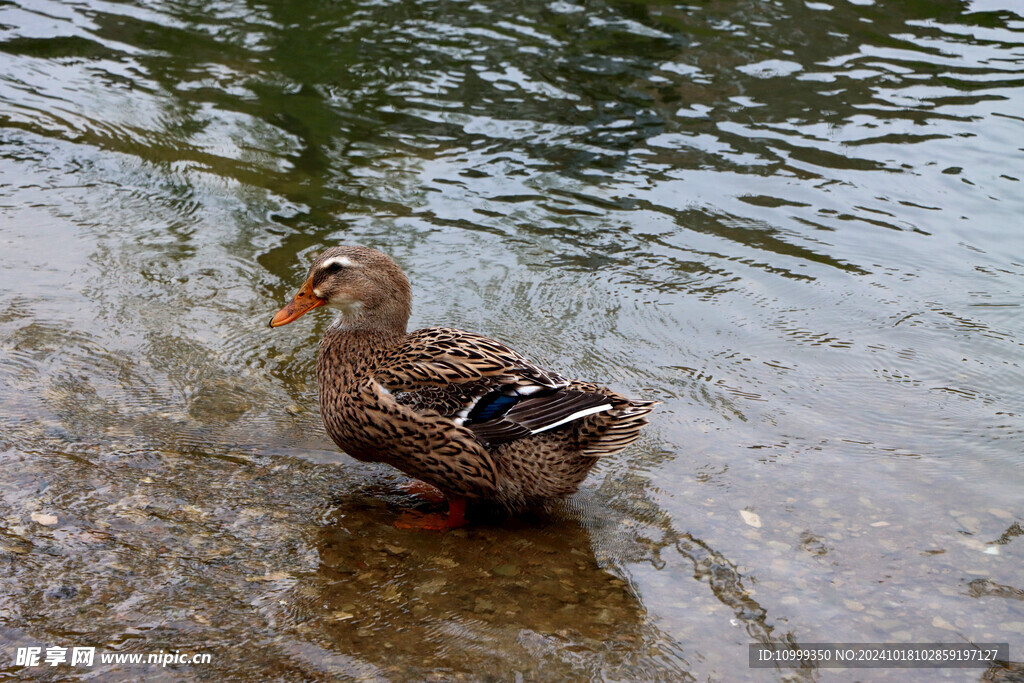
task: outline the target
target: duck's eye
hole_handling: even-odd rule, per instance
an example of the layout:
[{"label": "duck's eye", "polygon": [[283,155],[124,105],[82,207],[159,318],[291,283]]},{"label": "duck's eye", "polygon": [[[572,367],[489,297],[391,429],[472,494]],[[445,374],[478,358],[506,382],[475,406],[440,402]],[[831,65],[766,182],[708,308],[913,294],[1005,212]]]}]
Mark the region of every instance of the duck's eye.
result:
[{"label": "duck's eye", "polygon": [[324,270],[329,274],[335,274],[343,269],[343,265],[336,261],[335,261],[328,264]]}]

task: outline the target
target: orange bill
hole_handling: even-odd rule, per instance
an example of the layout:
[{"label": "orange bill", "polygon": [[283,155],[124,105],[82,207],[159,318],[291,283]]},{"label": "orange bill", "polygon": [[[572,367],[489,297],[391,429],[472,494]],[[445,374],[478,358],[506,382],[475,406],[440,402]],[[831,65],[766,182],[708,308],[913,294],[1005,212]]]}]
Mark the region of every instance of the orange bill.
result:
[{"label": "orange bill", "polygon": [[292,322],[313,309],[326,304],[326,300],[318,297],[313,293],[312,278],[309,278],[291,301],[273,317],[269,323],[270,327],[278,327]]}]

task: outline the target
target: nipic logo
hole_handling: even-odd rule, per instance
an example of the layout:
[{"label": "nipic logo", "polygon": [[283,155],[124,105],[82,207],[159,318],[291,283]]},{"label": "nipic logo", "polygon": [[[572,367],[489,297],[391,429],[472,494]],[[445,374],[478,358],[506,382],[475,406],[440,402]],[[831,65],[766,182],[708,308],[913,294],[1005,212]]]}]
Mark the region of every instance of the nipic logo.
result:
[{"label": "nipic logo", "polygon": [[37,647],[17,647],[15,662],[16,666],[36,666],[43,665],[56,666],[63,663],[69,663],[73,666],[92,666],[95,654],[95,647],[74,647],[70,649],[70,661],[68,657],[68,648],[57,646],[45,647],[45,654],[41,660],[44,648],[36,646]]}]

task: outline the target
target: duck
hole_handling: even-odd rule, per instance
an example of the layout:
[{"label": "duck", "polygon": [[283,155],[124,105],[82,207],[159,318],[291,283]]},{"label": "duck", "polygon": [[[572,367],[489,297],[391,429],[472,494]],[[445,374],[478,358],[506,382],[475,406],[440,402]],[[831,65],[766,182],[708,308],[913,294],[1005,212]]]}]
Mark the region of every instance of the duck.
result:
[{"label": "duck", "polygon": [[318,307],[333,308],[338,314],[319,342],[316,371],[321,416],[327,433],[340,449],[358,461],[386,463],[424,485],[419,491],[439,490],[447,502],[447,512],[421,514],[395,524],[407,528],[442,531],[467,525],[466,502],[482,501],[515,514],[574,494],[597,461],[622,451],[637,439],[657,401],[631,399],[595,383],[570,379],[540,366],[500,341],[472,332],[442,326],[407,331],[412,305],[410,281],[391,257],[372,247],[346,245],[330,247],[315,257],[297,294],[270,320],[270,328],[285,326]]}]

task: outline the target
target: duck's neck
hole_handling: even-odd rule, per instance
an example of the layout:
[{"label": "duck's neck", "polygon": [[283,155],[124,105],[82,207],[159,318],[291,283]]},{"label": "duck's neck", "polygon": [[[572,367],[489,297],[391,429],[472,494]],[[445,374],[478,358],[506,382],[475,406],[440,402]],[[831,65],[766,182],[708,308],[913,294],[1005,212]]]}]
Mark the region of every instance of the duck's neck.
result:
[{"label": "duck's neck", "polygon": [[318,357],[317,369],[321,393],[325,388],[337,390],[365,377],[373,371],[389,350],[402,341],[406,335],[405,329],[394,326],[381,327],[360,325],[356,326],[345,325],[343,320],[339,319],[327,329],[320,343]]}]

